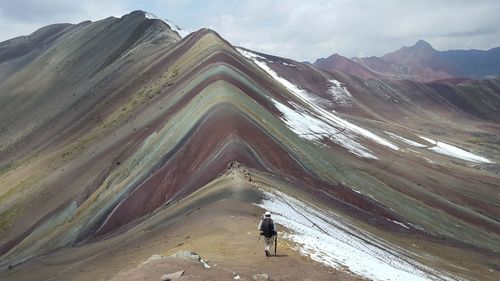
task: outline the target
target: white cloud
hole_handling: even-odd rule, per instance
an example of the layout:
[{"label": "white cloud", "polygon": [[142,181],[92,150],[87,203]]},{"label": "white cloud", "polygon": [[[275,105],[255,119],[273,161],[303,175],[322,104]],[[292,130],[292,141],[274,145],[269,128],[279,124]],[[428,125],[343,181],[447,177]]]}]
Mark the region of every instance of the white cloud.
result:
[{"label": "white cloud", "polygon": [[39,28],[50,24],[59,23],[76,23],[88,20],[97,20],[112,16],[120,16],[130,11],[122,0],[109,0],[104,3],[100,0],[71,1],[59,0],[48,0],[44,1],[30,0],[17,0],[15,1],[2,1],[0,5],[0,25],[3,29],[0,33],[0,41],[6,40],[13,37],[29,34]]},{"label": "white cloud", "polygon": [[[337,52],[347,56],[354,56],[366,54],[379,55],[405,45],[411,45],[419,39],[425,39],[439,49],[476,48],[482,49],[500,46],[500,20],[495,13],[500,9],[500,1],[392,1],[367,1],[327,0],[305,1],[300,0],[278,1],[248,1],[246,6],[233,10],[230,25],[226,18],[213,17],[209,25],[235,44],[261,51],[302,60],[307,59],[311,60]],[[246,21],[239,21],[238,16],[243,16]],[[259,7],[261,9],[249,9],[248,6]]]},{"label": "white cloud", "polygon": [[500,18],[496,14],[500,9],[500,1],[494,0],[439,0],[404,1],[390,0],[380,1],[360,0],[356,1],[348,0],[249,0],[245,1],[233,0],[215,0],[211,1],[191,0],[155,0],[142,2],[127,0],[113,0],[107,1],[97,0],[75,1],[53,0],[44,1],[30,0],[16,0],[0,4],[0,40],[9,38],[16,35],[29,33],[39,27],[56,22],[78,22],[87,19],[95,20],[113,15],[120,15],[136,9],[142,9],[171,20],[185,29],[194,30],[203,27],[210,27],[234,44],[264,52],[300,60],[312,60],[338,53],[349,57],[363,55],[380,55],[403,46],[413,45],[418,39],[426,40],[439,50],[470,48],[485,49],[500,46]]}]

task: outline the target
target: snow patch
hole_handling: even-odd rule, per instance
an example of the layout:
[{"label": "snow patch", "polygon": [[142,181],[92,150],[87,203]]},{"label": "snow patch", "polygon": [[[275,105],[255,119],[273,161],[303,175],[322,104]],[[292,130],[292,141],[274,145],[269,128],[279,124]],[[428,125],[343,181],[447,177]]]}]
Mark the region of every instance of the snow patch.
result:
[{"label": "snow patch", "polygon": [[478,163],[493,163],[492,161],[486,158],[472,153],[452,145],[442,142],[433,140],[427,137],[419,136],[421,138],[425,140],[434,144],[434,146],[427,148],[437,153],[456,158],[471,162]]},{"label": "snow patch", "polygon": [[385,220],[387,220],[395,224],[397,224],[407,229],[410,229],[408,226],[403,223],[393,220],[385,218],[387,219]]},{"label": "snow patch", "polygon": [[160,20],[164,22],[169,26],[171,30],[175,31],[181,38],[183,38],[190,34],[190,32],[183,29],[174,23],[168,20],[160,18],[155,15],[151,13],[145,12],[144,15],[146,18],[151,19]]},{"label": "snow patch", "polygon": [[283,120],[293,132],[305,139],[312,140],[319,140],[323,138],[333,139],[334,141],[348,150],[352,153],[360,157],[375,159],[379,159],[374,155],[372,154],[370,150],[355,141],[353,137],[343,133],[339,133],[340,131],[338,128],[334,127],[322,120],[314,117],[306,113],[301,113],[286,106],[275,100],[273,101],[278,110],[283,113]]},{"label": "snow patch", "polygon": [[147,19],[152,19],[161,20],[160,18],[155,15],[151,13],[145,12],[144,15]]},{"label": "snow patch", "polygon": [[191,33],[192,32],[190,32],[179,27],[179,26],[172,22],[168,20],[164,20],[170,27],[170,28],[178,33],[181,38],[184,38]]},{"label": "snow patch", "polygon": [[398,140],[415,147],[419,147],[424,148],[422,147],[427,147],[427,146],[411,140],[405,138],[395,134],[386,131],[384,132],[393,138]]},{"label": "snow patch", "polygon": [[426,160],[428,163],[435,165],[439,164],[438,163],[426,157],[423,157],[425,161]]},{"label": "snow patch", "polygon": [[329,87],[328,92],[332,97],[334,100],[338,105],[347,107],[352,105],[352,97],[350,93],[345,86],[343,86],[341,82],[334,79],[331,79],[327,82],[329,82]]},{"label": "snow patch", "polygon": [[267,59],[257,54],[237,48],[238,51],[245,57],[252,60],[255,63],[277,81],[290,91],[296,95],[307,95],[306,91],[301,89],[289,81],[282,77],[281,77],[273,70],[266,64]]},{"label": "snow patch", "polygon": [[273,211],[273,218],[277,223],[286,227],[291,233],[278,232],[280,236],[299,245],[297,249],[300,253],[328,266],[339,268],[346,266],[354,273],[375,280],[454,280],[429,267],[407,258],[411,253],[397,246],[393,245],[349,224],[338,219],[332,214],[319,209],[312,205],[296,199],[278,191],[268,192],[262,190],[266,198],[257,206]]},{"label": "snow patch", "polygon": [[[244,56],[244,57],[249,59],[254,60],[258,58],[262,60],[267,60],[266,58],[255,53],[241,49],[242,48],[236,48],[238,52]],[[267,67],[268,66],[264,64],[264,66],[265,66]],[[259,66],[261,66],[260,64]]]},{"label": "snow patch", "polygon": [[[351,144],[355,143],[356,135],[367,138],[379,144],[394,150],[398,151],[399,147],[391,143],[385,139],[367,130],[349,122],[327,111],[314,103],[311,94],[295,85],[286,79],[280,76],[266,64],[266,58],[252,52],[237,48],[238,51],[245,57],[251,60],[305,104],[310,108],[311,114],[307,114],[306,121],[291,122],[290,120],[296,120],[306,114],[298,113],[291,113],[293,110],[285,106],[274,100],[273,101],[284,115],[288,115],[291,117],[285,119],[292,124],[286,123],[295,131],[304,131],[302,127],[312,124],[316,127],[322,127],[321,131],[314,131],[313,129],[307,130],[307,134],[316,133],[322,137],[327,136],[337,142],[338,144],[347,148],[344,143],[347,139]],[[334,87],[338,86],[337,91],[342,92],[342,87],[339,81]],[[362,145],[356,142],[357,147],[362,147],[365,152],[369,150],[361,146]],[[296,108],[304,112],[309,111],[303,108]],[[328,129],[328,134],[325,134],[325,129]],[[351,150],[350,151],[358,155],[361,155]],[[371,154],[370,158],[376,157]],[[312,119],[318,120],[313,122]],[[350,95],[348,91],[344,90]]]},{"label": "snow patch", "polygon": [[432,139],[421,136],[418,136],[421,138],[432,144],[433,146],[437,145],[438,142]]}]

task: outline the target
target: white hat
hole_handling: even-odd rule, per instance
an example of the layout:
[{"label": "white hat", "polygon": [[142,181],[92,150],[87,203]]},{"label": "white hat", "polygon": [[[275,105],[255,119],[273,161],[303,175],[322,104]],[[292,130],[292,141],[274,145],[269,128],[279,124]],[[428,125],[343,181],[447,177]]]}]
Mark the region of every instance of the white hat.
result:
[{"label": "white hat", "polygon": [[270,217],[271,216],[271,212],[267,211],[266,211],[264,215],[266,217]]}]

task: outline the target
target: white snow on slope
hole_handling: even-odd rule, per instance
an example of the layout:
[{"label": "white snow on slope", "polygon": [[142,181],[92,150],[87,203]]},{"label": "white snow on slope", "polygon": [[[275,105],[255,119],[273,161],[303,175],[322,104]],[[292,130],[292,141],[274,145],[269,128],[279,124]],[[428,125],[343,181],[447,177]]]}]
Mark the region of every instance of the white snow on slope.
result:
[{"label": "white snow on slope", "polygon": [[299,88],[295,85],[289,81],[282,77],[281,77],[264,62],[268,60],[267,59],[259,55],[252,52],[237,48],[238,51],[245,57],[252,60],[255,63],[262,69],[266,72],[273,78],[287,88],[288,90],[297,95],[303,96],[307,96],[308,95],[306,91]]},{"label": "white snow on slope", "polygon": [[484,157],[477,155],[454,146],[443,142],[437,141],[426,137],[420,136],[419,137],[435,145],[427,148],[437,153],[468,161],[476,163],[493,163],[492,161]]},{"label": "white snow on slope", "polygon": [[174,23],[168,20],[160,18],[155,15],[154,14],[145,12],[144,15],[146,18],[150,19],[154,19],[164,21],[170,28],[171,29],[179,34],[180,37],[183,38],[190,34],[190,32],[185,30],[184,30]]},{"label": "white snow on slope", "polygon": [[151,19],[161,20],[160,18],[155,15],[151,13],[145,12],[144,15],[146,18]]},{"label": "white snow on slope", "polygon": [[341,82],[334,79],[330,79],[329,82],[330,86],[328,91],[337,104],[341,106],[351,106],[352,102],[352,97],[351,95],[345,86],[343,86]]},{"label": "white snow on slope", "polygon": [[164,20],[170,27],[170,28],[178,33],[181,38],[183,38],[190,34],[190,32],[179,27],[179,26],[172,22],[168,20]]},{"label": "white snow on slope", "polygon": [[[278,109],[283,113],[285,122],[295,133],[304,138],[311,140],[319,140],[323,138],[328,138],[347,149],[352,153],[361,157],[377,159],[368,148],[361,145],[357,140],[361,136],[399,152],[400,148],[383,138],[365,129],[351,123],[323,109],[314,102],[315,98],[311,94],[295,85],[286,79],[280,76],[265,63],[269,61],[264,57],[249,51],[237,48],[242,55],[251,60],[267,73],[274,79],[280,83],[312,110],[311,112],[305,108],[294,104],[295,110],[274,100],[273,101]],[[469,152],[454,146],[422,137],[436,146],[430,147],[394,134],[386,132],[392,137],[415,147],[427,148],[437,153],[477,163],[493,163],[492,161],[484,157]],[[342,85],[339,81],[333,80],[328,81],[333,84],[334,90],[341,97],[351,97],[350,93]]]},{"label": "white snow on slope", "polygon": [[340,131],[338,128],[334,127],[320,119],[314,117],[306,113],[302,113],[292,109],[285,105],[273,99],[273,101],[278,110],[283,113],[283,119],[285,122],[295,133],[303,138],[310,140],[317,140],[323,138],[323,137],[333,139],[352,153],[360,157],[375,159],[378,159],[371,151],[354,140],[352,137],[345,133],[339,133]]},{"label": "white snow on slope", "polygon": [[151,13],[145,12],[144,15],[146,18],[151,19],[162,20],[162,19]]},{"label": "white snow on slope", "polygon": [[422,147],[427,147],[427,146],[411,140],[405,138],[400,136],[386,131],[387,134],[395,139],[399,140],[405,143],[415,147],[419,147],[424,148]]},{"label": "white snow on slope", "polygon": [[[410,260],[406,260],[405,255],[412,255],[403,249],[376,238],[365,232],[337,219],[332,215],[309,204],[298,200],[278,191],[269,192],[263,191],[266,199],[257,205],[267,210],[272,210],[275,222],[286,227],[292,233],[284,233],[278,229],[279,235],[284,238],[294,242],[299,245],[297,250],[302,254],[328,266],[339,268],[346,266],[354,273],[375,280],[455,280],[445,276],[442,272],[438,272],[426,266]],[[325,233],[315,226],[320,227]],[[312,225],[312,221],[317,226]]]},{"label": "white snow on slope", "polygon": [[[286,79],[280,76],[266,64],[266,58],[252,52],[244,50],[238,48],[237,50],[245,57],[251,60],[287,89],[305,104],[314,112],[310,115],[305,108],[299,108],[302,112],[297,114],[303,116],[307,116],[303,122],[298,118],[286,118],[285,121],[290,128],[304,138],[311,139],[310,135],[317,134],[315,139],[319,139],[326,137],[333,139],[337,143],[359,156],[361,156],[367,152],[371,155],[370,158],[377,158],[368,152],[370,151],[357,142],[356,146],[361,147],[362,151],[352,150],[352,143],[355,143],[356,135],[364,137],[389,148],[398,151],[398,147],[385,139],[369,131],[332,114],[314,103],[311,99],[311,95],[304,90],[298,87]],[[282,113],[293,117],[292,109],[274,100],[273,100]],[[323,130],[313,131],[317,127],[321,127]],[[308,124],[314,124],[314,126],[307,129]],[[345,141],[349,140],[349,147],[346,146]],[[298,122],[291,122],[292,119]],[[310,121],[317,118],[317,121]],[[302,132],[306,131],[307,135]],[[339,87],[342,87],[339,82]]]}]

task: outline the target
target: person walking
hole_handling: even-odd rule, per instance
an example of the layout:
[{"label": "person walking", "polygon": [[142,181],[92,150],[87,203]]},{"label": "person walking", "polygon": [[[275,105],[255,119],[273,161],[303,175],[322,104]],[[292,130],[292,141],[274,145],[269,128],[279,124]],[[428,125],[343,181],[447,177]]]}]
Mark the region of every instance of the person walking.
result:
[{"label": "person walking", "polygon": [[268,258],[270,255],[270,249],[273,246],[275,238],[277,234],[276,227],[272,219],[271,218],[271,212],[267,211],[266,211],[260,221],[258,227],[259,232],[260,230],[260,235],[264,235],[265,247],[265,254]]}]

